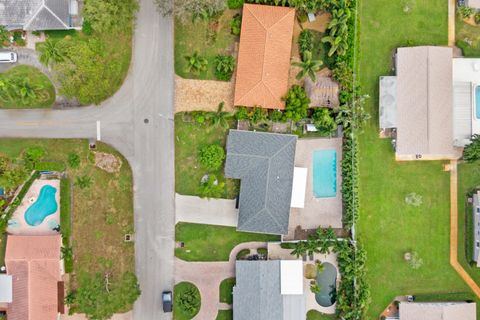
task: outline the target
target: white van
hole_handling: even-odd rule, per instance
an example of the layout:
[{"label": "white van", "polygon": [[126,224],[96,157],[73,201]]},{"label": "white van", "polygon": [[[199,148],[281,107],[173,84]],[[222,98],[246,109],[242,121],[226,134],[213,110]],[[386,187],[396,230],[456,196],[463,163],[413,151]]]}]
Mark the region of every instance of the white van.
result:
[{"label": "white van", "polygon": [[4,52],[0,52],[0,63],[15,63],[17,60],[17,55],[15,52],[9,51],[2,51]]}]

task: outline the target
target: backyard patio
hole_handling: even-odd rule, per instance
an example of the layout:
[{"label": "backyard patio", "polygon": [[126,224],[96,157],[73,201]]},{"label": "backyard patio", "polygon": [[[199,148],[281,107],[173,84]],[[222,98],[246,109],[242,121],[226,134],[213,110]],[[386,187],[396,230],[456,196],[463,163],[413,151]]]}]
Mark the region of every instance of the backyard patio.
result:
[{"label": "backyard patio", "polygon": [[[53,229],[58,227],[60,222],[60,180],[45,180],[39,179],[34,181],[24,197],[22,201],[8,222],[7,233],[14,235],[55,235],[59,232]],[[54,195],[54,203],[51,196]],[[27,212],[31,213],[27,216]]]},{"label": "backyard patio", "polygon": [[[314,229],[322,227],[342,228],[342,210],[341,177],[342,143],[342,137],[333,138],[299,139],[296,146],[295,167],[302,167],[308,169],[304,208],[292,208],[290,214],[289,233],[286,239],[293,239],[295,230],[299,225],[303,230]],[[336,154],[336,162],[335,166],[336,170],[336,179],[333,190],[336,195],[327,197],[316,197],[314,193],[314,152],[320,150],[335,150]],[[323,171],[325,168],[317,168]]]}]

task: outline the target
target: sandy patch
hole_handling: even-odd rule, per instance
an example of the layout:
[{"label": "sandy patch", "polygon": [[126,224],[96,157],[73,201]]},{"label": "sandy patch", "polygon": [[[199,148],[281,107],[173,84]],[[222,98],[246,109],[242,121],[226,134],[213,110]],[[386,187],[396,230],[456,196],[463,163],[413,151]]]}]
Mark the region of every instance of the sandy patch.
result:
[{"label": "sandy patch", "polygon": [[110,173],[114,173],[119,172],[122,165],[122,161],[119,158],[112,154],[101,152],[94,152],[95,158],[95,165],[99,168],[105,171]]},{"label": "sandy patch", "polygon": [[217,111],[219,103],[224,102],[224,111],[233,111],[233,105],[234,83],[235,74],[234,74],[231,81],[227,82],[223,81],[205,80],[184,79],[178,76],[175,77],[175,112],[181,112],[201,110],[206,111]]},{"label": "sandy patch", "polygon": [[[17,208],[9,221],[9,225],[6,231],[10,234],[19,235],[55,235],[59,232],[52,230],[52,226],[55,225],[60,224],[60,180],[35,180],[23,199],[21,203]],[[58,206],[56,212],[46,217],[45,218],[42,223],[36,226],[29,226],[25,220],[25,212],[38,198],[42,187],[48,185],[56,188],[55,198]]]},{"label": "sandy patch", "polygon": [[320,32],[325,32],[331,19],[331,14],[329,13],[324,12],[316,15],[316,20],[312,22],[306,22],[301,24],[302,28],[314,30]]}]

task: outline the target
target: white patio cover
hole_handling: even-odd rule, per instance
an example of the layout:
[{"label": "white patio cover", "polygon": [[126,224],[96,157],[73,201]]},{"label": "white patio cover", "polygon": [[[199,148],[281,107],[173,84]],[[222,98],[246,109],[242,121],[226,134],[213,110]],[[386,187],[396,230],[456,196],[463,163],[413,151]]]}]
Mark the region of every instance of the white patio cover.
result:
[{"label": "white patio cover", "polygon": [[280,265],[281,269],[281,295],[299,295],[303,294],[303,264],[302,260],[282,260]]},{"label": "white patio cover", "polygon": [[304,208],[306,188],[308,168],[296,167],[294,169],[293,182],[291,202],[291,207],[296,208]]}]

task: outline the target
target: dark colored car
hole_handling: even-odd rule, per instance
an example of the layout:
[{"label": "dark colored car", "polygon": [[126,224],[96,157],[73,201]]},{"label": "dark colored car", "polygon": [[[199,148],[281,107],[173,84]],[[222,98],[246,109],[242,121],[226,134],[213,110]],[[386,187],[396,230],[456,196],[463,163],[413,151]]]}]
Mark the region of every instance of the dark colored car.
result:
[{"label": "dark colored car", "polygon": [[172,296],[172,292],[170,291],[166,291],[162,292],[162,299],[163,311],[166,312],[172,312],[173,305]]}]

